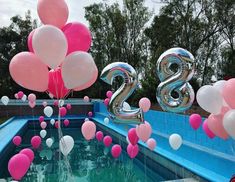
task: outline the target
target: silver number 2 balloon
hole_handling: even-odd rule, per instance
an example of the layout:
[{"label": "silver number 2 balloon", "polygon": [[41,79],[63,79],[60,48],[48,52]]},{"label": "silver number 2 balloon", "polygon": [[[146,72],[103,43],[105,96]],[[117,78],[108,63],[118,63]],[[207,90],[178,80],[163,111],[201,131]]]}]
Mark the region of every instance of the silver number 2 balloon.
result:
[{"label": "silver number 2 balloon", "polygon": [[[183,112],[191,107],[195,96],[194,91],[191,86],[188,82],[194,74],[195,66],[194,58],[192,54],[186,50],[181,48],[172,48],[163,53],[159,58],[157,62],[157,74],[161,82],[158,87],[156,95],[159,103],[163,110],[173,112]],[[172,67],[173,65],[177,65],[177,70],[173,72]]]},{"label": "silver number 2 balloon", "polygon": [[136,72],[132,66],[126,63],[120,62],[116,62],[108,65],[104,68],[101,74],[100,78],[105,82],[111,85],[112,85],[113,81],[115,77],[120,76],[123,78],[123,82],[119,89],[113,94],[111,98],[108,106],[108,110],[110,113],[112,117],[114,122],[118,123],[122,123],[131,124],[131,123],[136,124],[142,123],[144,120],[143,116],[143,112],[140,108],[132,110],[126,110],[123,108],[123,104],[125,100],[129,98],[129,96],[133,93],[137,86],[138,81]]}]

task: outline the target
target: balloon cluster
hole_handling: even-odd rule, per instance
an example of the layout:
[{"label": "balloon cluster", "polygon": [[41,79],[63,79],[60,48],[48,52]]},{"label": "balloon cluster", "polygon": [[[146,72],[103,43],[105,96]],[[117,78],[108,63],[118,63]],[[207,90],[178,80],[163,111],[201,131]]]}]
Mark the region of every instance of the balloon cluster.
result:
[{"label": "balloon cluster", "polygon": [[233,92],[235,88],[235,78],[233,78],[227,81],[223,80],[221,80],[216,82],[213,86],[211,85],[206,85],[202,87],[198,90],[196,98],[197,98],[197,101],[201,108],[210,113],[211,113],[208,118],[204,121],[203,126],[204,131],[205,131],[210,138],[217,136],[223,139],[227,139],[230,136],[235,139],[235,96]]},{"label": "balloon cluster", "polygon": [[[72,90],[77,91],[85,89],[91,86],[96,81],[98,74],[98,70],[94,61],[91,55],[87,53],[91,45],[92,40],[90,31],[86,26],[78,22],[66,23],[68,18],[69,12],[66,2],[63,0],[39,0],[37,6],[38,14],[43,25],[30,33],[28,37],[28,44],[29,52],[23,52],[19,53],[13,57],[10,63],[9,68],[11,76],[16,83],[25,88],[41,92],[47,91],[51,96],[59,99],[67,96]],[[17,97],[20,98],[18,93]]]}]

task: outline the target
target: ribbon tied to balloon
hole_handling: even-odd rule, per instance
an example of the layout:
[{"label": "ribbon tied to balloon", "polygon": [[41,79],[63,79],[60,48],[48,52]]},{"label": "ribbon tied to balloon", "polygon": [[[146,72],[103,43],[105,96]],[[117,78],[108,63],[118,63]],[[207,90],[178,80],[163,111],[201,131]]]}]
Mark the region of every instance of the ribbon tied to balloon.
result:
[{"label": "ribbon tied to balloon", "polygon": [[121,76],[123,78],[123,82],[119,89],[113,94],[107,107],[110,114],[113,119],[114,122],[119,123],[131,123],[138,124],[143,123],[144,119],[143,116],[143,112],[141,108],[131,110],[127,110],[123,107],[123,103],[128,99],[135,90],[137,86],[138,81],[136,72],[134,68],[130,65],[126,63],[120,62],[116,62],[108,65],[104,68],[101,74],[100,78],[105,82],[108,84],[112,85],[113,81],[117,76]]}]

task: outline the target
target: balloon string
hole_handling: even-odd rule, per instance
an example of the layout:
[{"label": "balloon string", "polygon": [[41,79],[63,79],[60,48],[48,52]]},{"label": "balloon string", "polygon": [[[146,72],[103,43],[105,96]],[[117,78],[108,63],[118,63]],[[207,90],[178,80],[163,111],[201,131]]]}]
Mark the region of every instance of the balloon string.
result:
[{"label": "balloon string", "polygon": [[34,118],[34,109],[32,108],[33,121],[34,131],[34,135],[36,135],[35,123]]}]

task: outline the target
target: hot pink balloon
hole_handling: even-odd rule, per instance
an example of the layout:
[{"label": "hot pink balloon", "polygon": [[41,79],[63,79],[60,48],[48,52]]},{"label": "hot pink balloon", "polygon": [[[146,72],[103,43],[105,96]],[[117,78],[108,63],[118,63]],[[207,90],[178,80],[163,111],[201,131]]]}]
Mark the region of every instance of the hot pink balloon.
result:
[{"label": "hot pink balloon", "polygon": [[95,136],[96,130],[96,126],[94,122],[90,121],[87,121],[83,123],[81,130],[83,135],[86,140],[90,140],[94,138]]},{"label": "hot pink balloon", "polygon": [[13,143],[17,146],[19,146],[21,144],[22,140],[23,139],[19,136],[15,136],[12,141],[13,141]]},{"label": "hot pink balloon", "polygon": [[149,110],[151,106],[151,102],[148,98],[144,97],[145,98],[141,98],[139,102],[139,106],[143,111],[144,112],[150,111]]},{"label": "hot pink balloon", "polygon": [[91,117],[93,116],[93,114],[90,110],[90,112],[88,112],[88,116]]},{"label": "hot pink balloon", "polygon": [[137,155],[139,151],[139,149],[138,145],[136,145],[128,144],[127,148],[127,152],[130,157],[131,158],[135,158]]},{"label": "hot pink balloon", "polygon": [[28,100],[31,102],[35,102],[36,100],[36,95],[32,93],[28,95]]},{"label": "hot pink balloon", "polygon": [[17,94],[19,99],[21,99],[24,95],[25,94],[21,91],[20,90]]},{"label": "hot pink balloon", "polygon": [[65,107],[61,107],[60,109],[59,107],[59,112],[61,117],[64,117],[67,113],[67,109]]},{"label": "hot pink balloon", "polygon": [[68,6],[64,0],[38,0],[37,9],[38,14],[43,24],[48,24],[53,25],[59,28],[63,27],[66,23],[68,18],[69,12]]},{"label": "hot pink balloon", "polygon": [[45,107],[47,106],[47,102],[45,101],[41,104]]},{"label": "hot pink balloon", "polygon": [[59,122],[57,120],[55,123],[55,128],[57,128],[58,130],[59,126]]},{"label": "hot pink balloon", "polygon": [[151,135],[152,131],[151,125],[147,122],[146,123],[146,120],[144,124],[137,125],[136,127],[136,131],[137,135],[139,138],[140,139],[145,142],[148,140]]},{"label": "hot pink balloon", "polygon": [[233,92],[235,89],[235,78],[232,78],[225,82],[222,92],[222,95],[225,101],[231,108],[235,109],[235,94]]},{"label": "hot pink balloon", "polygon": [[148,147],[150,150],[154,150],[156,146],[156,142],[155,139],[151,138],[149,138],[146,143],[147,143]]},{"label": "hot pink balloon", "polygon": [[33,162],[34,158],[34,153],[31,149],[27,148],[23,149],[20,151],[20,154],[25,154],[29,159],[31,164]]},{"label": "hot pink balloon", "polygon": [[97,133],[96,131],[96,138],[99,142],[103,140],[103,136],[104,136],[102,131],[98,131]]},{"label": "hot pink balloon", "polygon": [[107,90],[106,95],[109,99],[111,98],[113,94],[112,91],[108,91]]},{"label": "hot pink balloon", "polygon": [[47,123],[44,121],[40,123],[41,128],[44,129],[47,127]]},{"label": "hot pink balloon", "polygon": [[109,147],[112,143],[112,138],[110,136],[106,136],[103,138],[103,142],[106,147]]},{"label": "hot pink balloon", "polygon": [[32,108],[34,108],[36,106],[36,102],[28,102],[29,106]]},{"label": "hot pink balloon", "polygon": [[67,104],[66,107],[68,110],[71,110],[72,107],[71,104]]},{"label": "hot pink balloon", "polygon": [[90,100],[88,96],[84,96],[84,102],[89,102]]},{"label": "hot pink balloon", "polygon": [[139,137],[138,137],[136,132],[136,128],[131,128],[128,132],[128,138],[129,140],[132,145],[136,145],[138,143]]},{"label": "hot pink balloon", "polygon": [[65,119],[64,121],[64,125],[67,127],[70,123],[68,119]]},{"label": "hot pink balloon", "polygon": [[215,137],[215,134],[208,128],[207,119],[203,122],[203,125],[202,126],[204,131],[208,137],[212,139],[213,138]]},{"label": "hot pink balloon", "polygon": [[55,100],[53,104],[53,105],[57,107],[59,105],[59,101],[57,100]]},{"label": "hot pink balloon", "polygon": [[27,172],[30,166],[30,161],[28,157],[26,156],[28,155],[22,154],[17,154],[12,157],[11,158],[8,163],[8,170],[10,174],[14,180],[21,180],[22,178]]},{"label": "hot pink balloon", "polygon": [[45,117],[44,119],[44,116],[40,116],[39,119],[40,123],[44,121]]},{"label": "hot pink balloon", "polygon": [[107,97],[104,101],[104,103],[107,107],[110,101],[109,97],[108,99]]},{"label": "hot pink balloon", "polygon": [[114,158],[118,158],[120,155],[122,151],[122,149],[120,145],[117,144],[113,145],[113,146],[111,150],[111,153]]},{"label": "hot pink balloon", "polygon": [[28,48],[30,52],[34,53],[33,46],[32,45],[32,41],[33,35],[35,31],[36,30],[32,30],[29,35],[27,41]]},{"label": "hot pink balloon", "polygon": [[190,114],[189,120],[190,124],[194,130],[197,130],[200,126],[202,122],[202,119],[200,115],[198,114],[192,114],[191,116]]},{"label": "hot pink balloon", "polygon": [[62,29],[67,39],[68,45],[68,50],[67,54],[69,54],[75,51],[88,51],[90,48],[92,39],[90,30],[84,24],[77,22],[73,22],[65,25]]},{"label": "hot pink balloon", "polygon": [[33,90],[40,92],[43,92],[47,90],[48,84],[48,77],[49,73],[48,69],[46,65],[42,63],[38,57],[32,53],[28,52],[21,52],[13,57],[10,63],[9,68],[11,76],[16,83],[23,87],[28,89]]},{"label": "hot pink balloon", "polygon": [[41,137],[39,136],[34,136],[33,138],[32,136],[31,143],[31,144],[34,149],[40,148],[39,147],[41,144]]},{"label": "hot pink balloon", "polygon": [[49,79],[48,90],[55,98],[59,99],[64,98],[67,94],[68,96],[69,90],[65,87],[64,82],[62,78],[61,72],[61,68],[57,68],[54,70],[50,70],[49,73]]}]

